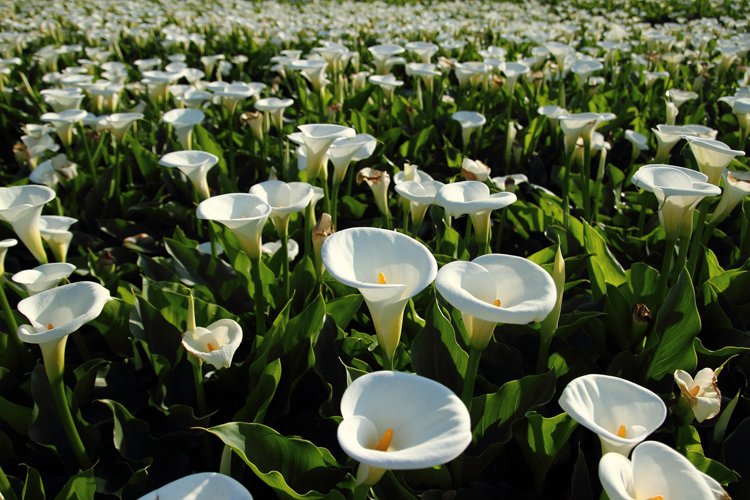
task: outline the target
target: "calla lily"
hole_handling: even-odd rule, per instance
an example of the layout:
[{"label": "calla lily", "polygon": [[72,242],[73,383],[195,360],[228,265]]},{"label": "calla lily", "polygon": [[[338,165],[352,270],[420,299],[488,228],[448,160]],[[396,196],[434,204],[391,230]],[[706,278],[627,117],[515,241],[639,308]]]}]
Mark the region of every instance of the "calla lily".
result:
[{"label": "calla lily", "polygon": [[341,184],[345,177],[349,166],[352,161],[358,161],[370,157],[374,151],[378,141],[372,136],[368,134],[358,134],[353,137],[336,139],[331,145],[329,149],[329,157],[334,169],[334,175],[333,180],[334,184]]},{"label": "calla lily", "polygon": [[29,180],[36,184],[41,184],[53,189],[61,180],[71,180],[77,176],[77,165],[69,160],[65,154],[58,154],[52,158],[41,163],[33,170],[29,176]]},{"label": "calla lily", "polygon": [[655,163],[659,163],[668,160],[671,151],[676,144],[686,135],[697,135],[685,126],[678,126],[659,124],[656,128],[652,130],[657,139],[657,149],[654,161]]},{"label": "calla lily", "polygon": [[721,193],[720,188],[707,182],[708,178],[705,174],[682,167],[659,164],[641,166],[632,179],[633,183],[640,188],[653,192],[659,203],[659,216],[668,238],[672,241],[682,237],[689,238],[692,231],[693,212],[698,203],[706,196],[714,196]]},{"label": "calla lily", "polygon": [[700,96],[696,93],[691,91],[687,91],[673,88],[666,91],[666,95],[669,100],[678,108],[688,101],[697,99]]},{"label": "calla lily", "polygon": [[[506,176],[500,176],[494,177],[490,179],[497,189],[501,191],[512,191],[515,189],[512,187],[524,183],[529,183],[528,177],[524,174],[511,174]],[[532,186],[537,188],[540,186]]]},{"label": "calla lily", "polygon": [[405,60],[402,58],[397,56],[405,51],[404,47],[398,45],[388,44],[382,44],[369,47],[368,50],[373,57],[376,74],[388,74],[393,65],[398,64],[404,64]]},{"label": "calla lily", "polygon": [[271,122],[279,130],[283,128],[283,114],[285,109],[294,103],[294,99],[284,99],[273,97],[265,98],[256,101],[254,105],[257,110],[262,112],[269,113],[271,118]]},{"label": "calla lily", "polygon": [[648,138],[644,135],[639,133],[632,130],[626,130],[624,135],[626,139],[630,142],[632,146],[631,153],[631,161],[634,161],[639,155],[643,151],[649,151]]},{"label": "calla lily", "polygon": [[187,330],[182,335],[182,345],[187,351],[201,361],[210,364],[218,369],[230,367],[234,354],[242,341],[243,333],[241,327],[236,321],[229,319],[221,319],[205,327],[196,326],[194,304],[194,299],[191,294],[189,301]]},{"label": "calla lily", "polygon": [[565,142],[566,152],[569,156],[574,150],[574,148],[579,138],[583,139],[590,142],[597,127],[601,123],[612,119],[614,115],[607,113],[593,113],[588,112],[584,113],[579,113],[563,116],[559,118],[560,123],[565,136]]},{"label": "calla lily", "polygon": [[352,382],[342,396],[341,405],[342,420],[337,433],[339,444],[348,455],[360,462],[356,483],[370,486],[376,483],[387,469],[406,470],[429,468],[449,462],[460,455],[471,442],[471,430],[469,410],[451,390],[439,383],[419,375],[388,371],[364,374]]},{"label": "calla lily", "polygon": [[233,478],[216,472],[202,472],[183,477],[167,484],[143,496],[139,500],[179,499],[202,500],[253,500],[252,496],[246,488]]},{"label": "calla lily", "polygon": [[422,63],[430,63],[432,57],[440,48],[435,44],[430,42],[414,41],[415,42],[410,42],[405,45],[405,49],[415,54]]},{"label": "calla lily", "polygon": [[674,373],[674,379],[680,390],[683,399],[687,400],[696,419],[699,422],[715,417],[719,413],[721,405],[721,394],[718,388],[715,372],[710,368],[704,368],[697,373],[695,379],[683,370],[676,370]]},{"label": "calla lily", "polygon": [[39,227],[39,221],[43,205],[55,198],[55,192],[46,186],[27,185],[4,188],[0,188],[0,220],[10,223],[19,238],[40,263],[47,263],[47,257],[43,247]]},{"label": "calla lily", "polygon": [[631,459],[617,453],[607,453],[601,458],[598,470],[603,489],[610,500],[668,499],[695,500],[725,500],[729,497],[718,482],[709,476],[701,472],[685,457],[664,444],[654,441],[648,441],[636,446]]},{"label": "calla lily", "polygon": [[57,113],[70,109],[79,109],[84,96],[83,92],[78,88],[68,88],[66,89],[43,89],[40,93],[43,97],[45,102],[52,107],[53,111]]},{"label": "calla lily", "polygon": [[398,87],[403,86],[404,82],[397,79],[394,75],[390,74],[382,75],[378,74],[378,75],[369,76],[368,80],[372,83],[379,86],[383,91],[385,97],[385,101],[388,103],[392,101],[395,90]]},{"label": "calla lily", "polygon": [[271,207],[259,197],[251,194],[239,193],[232,193],[211,197],[201,202],[197,208],[197,218],[211,220],[222,224],[229,228],[238,240],[242,248],[252,260],[258,260],[261,256],[261,236],[263,227],[271,212]]},{"label": "calla lily", "polygon": [[326,69],[327,71],[328,63],[323,59],[309,59],[293,61],[289,66],[293,69],[299,70],[304,78],[308,80],[315,91],[319,92],[330,82],[327,78]]},{"label": "calla lily", "polygon": [[110,131],[118,142],[122,142],[125,136],[134,122],[144,118],[143,113],[114,113],[105,118],[102,123],[102,127]]},{"label": "calla lily", "polygon": [[7,253],[8,249],[18,244],[17,240],[11,238],[7,239],[0,240],[0,282],[4,281],[5,266],[5,260]]},{"label": "calla lily", "polygon": [[708,182],[718,186],[723,173],[726,168],[735,157],[745,155],[744,151],[732,150],[729,146],[722,142],[715,140],[689,136],[685,136],[698,165],[700,171],[708,176]]},{"label": "calla lily", "polygon": [[409,207],[411,220],[414,225],[418,227],[420,225],[429,206],[434,203],[437,192],[445,185],[441,182],[432,180],[420,181],[403,181],[395,184],[395,189],[399,195],[409,201]]},{"label": "calla lily", "polygon": [[727,171],[724,172],[724,189],[720,201],[710,219],[711,223],[717,224],[727,217],[742,200],[746,196],[750,195],[750,172],[746,171]]},{"label": "calla lily", "polygon": [[190,108],[182,108],[169,111],[162,116],[162,121],[172,126],[182,147],[187,150],[191,149],[192,143],[192,133],[194,126],[203,122],[205,115],[202,111]]},{"label": "calla lily", "polygon": [[230,113],[234,113],[238,107],[239,103],[255,94],[255,88],[243,83],[236,83],[222,86],[215,89],[214,93],[214,97],[219,98],[221,103]]},{"label": "calla lily", "polygon": [[461,167],[461,175],[467,180],[473,180],[483,182],[488,179],[491,171],[490,167],[478,160],[473,160],[468,158],[464,158]]},{"label": "calla lily", "polygon": [[67,146],[72,142],[73,126],[82,120],[87,114],[85,110],[70,109],[58,113],[56,112],[45,113],[41,115],[40,120],[45,122],[49,122],[55,127],[55,131],[63,144]]},{"label": "calla lily", "polygon": [[396,173],[393,177],[395,184],[408,181],[413,181],[424,182],[433,180],[432,176],[423,170],[419,169],[418,165],[412,164],[407,162],[404,165],[402,170]]},{"label": "calla lily", "polygon": [[310,202],[313,196],[312,186],[304,182],[292,182],[288,183],[277,180],[270,180],[253,185],[250,189],[250,194],[255,195],[271,207],[270,217],[279,235],[285,238],[288,228],[288,221],[291,214],[296,212],[300,212],[306,208]]},{"label": "calla lily", "polygon": [[666,407],[661,398],[649,390],[622,378],[599,374],[589,374],[575,379],[568,383],[559,400],[559,404],[573,419],[599,436],[602,447],[602,453],[614,452],[627,456],[633,448],[659,427],[666,419]]},{"label": "calla lily", "polygon": [[513,94],[516,82],[520,77],[529,73],[530,69],[526,64],[518,62],[504,62],[500,64],[499,70],[505,75],[505,87],[509,94]]},{"label": "calla lily", "polygon": [[39,228],[41,237],[49,247],[58,262],[65,262],[68,250],[73,237],[73,233],[69,231],[70,226],[78,221],[75,218],[63,216],[41,216],[39,222]]},{"label": "calla lily", "polygon": [[538,108],[537,111],[539,114],[548,118],[553,129],[555,129],[558,123],[559,119],[563,116],[569,115],[569,113],[566,109],[556,105],[549,105],[542,107]]},{"label": "calla lily", "polygon": [[168,168],[176,168],[188,178],[202,199],[206,199],[210,197],[210,193],[207,179],[207,175],[210,170],[218,162],[218,158],[212,154],[200,151],[185,150],[187,151],[178,151],[166,154],[159,160],[159,164]]},{"label": "calla lily", "polygon": [[21,271],[13,275],[11,279],[15,282],[23,286],[27,291],[31,295],[53,288],[62,280],[67,278],[75,271],[76,267],[71,264],[65,263],[52,263],[40,265],[32,269]]},{"label": "calla lily", "polygon": [[390,175],[387,171],[378,170],[370,167],[365,167],[358,172],[356,178],[357,185],[366,182],[373,192],[375,202],[379,210],[386,218],[390,218],[390,212],[388,204],[388,189],[391,180]]},{"label": "calla lily", "polygon": [[[274,241],[262,244],[262,252],[267,255],[272,256],[278,251],[282,248],[282,241]],[[299,252],[299,245],[294,239],[289,239],[287,243],[288,260],[291,262],[298,256]]]},{"label": "calla lily", "polygon": [[474,130],[482,127],[486,122],[486,118],[480,113],[469,111],[459,111],[452,114],[451,118],[460,124],[462,131],[462,139],[464,147],[468,146],[470,138]]},{"label": "calla lily", "polygon": [[404,234],[382,229],[359,227],[336,232],[326,238],[322,247],[322,260],[325,267],[335,279],[345,284],[359,289],[368,305],[378,339],[388,358],[392,360],[400,339],[404,309],[409,299],[423,290],[434,280],[437,272],[437,263],[430,250],[419,242]]},{"label": "calla lily", "polygon": [[298,126],[301,133],[300,138],[303,142],[307,158],[307,181],[312,182],[320,176],[324,181],[327,179],[327,172],[326,163],[328,150],[333,142],[339,138],[350,138],[356,136],[355,130],[349,127],[339,125],[327,124],[309,124]]},{"label": "calla lily", "polygon": [[447,264],[439,270],[436,280],[436,286],[441,295],[454,307],[460,310],[472,347],[479,350],[487,347],[497,323],[514,324],[525,324],[544,320],[554,307],[557,297],[557,292],[552,277],[540,266],[522,257],[500,254],[487,254],[479,257],[470,262],[456,261]]},{"label": "calla lily", "polygon": [[469,180],[447,184],[440,189],[435,198],[435,203],[444,208],[446,216],[451,217],[469,214],[475,230],[477,242],[486,245],[489,240],[490,226],[490,215],[493,210],[503,208],[515,202],[517,198],[515,194],[507,192],[491,193],[488,186],[482,182]]}]

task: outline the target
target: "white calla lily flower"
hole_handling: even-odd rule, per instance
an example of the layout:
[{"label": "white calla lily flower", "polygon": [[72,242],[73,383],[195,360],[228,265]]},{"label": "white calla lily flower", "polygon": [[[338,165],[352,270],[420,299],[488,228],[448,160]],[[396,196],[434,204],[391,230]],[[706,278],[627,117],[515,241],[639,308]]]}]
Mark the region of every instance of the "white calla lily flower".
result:
[{"label": "white calla lily flower", "polygon": [[79,221],[75,218],[63,216],[44,215],[39,218],[39,228],[41,237],[51,250],[56,259],[60,262],[65,262],[70,244],[73,238],[73,233],[69,230],[72,225]]},{"label": "white calla lily flower", "polygon": [[600,460],[598,471],[602,487],[610,500],[670,499],[691,500],[724,500],[729,498],[718,482],[700,471],[682,455],[666,445],[655,441],[648,441],[636,446],[631,459],[617,453],[607,453]]},{"label": "white calla lily flower", "polygon": [[745,155],[745,151],[734,150],[724,143],[716,140],[690,136],[685,136],[698,165],[700,171],[708,177],[708,182],[718,186],[724,171],[731,161],[736,157]]},{"label": "white calla lily flower", "polygon": [[557,297],[555,284],[551,276],[540,266],[522,257],[500,254],[487,254],[470,261],[456,261],[448,263],[439,270],[436,280],[436,286],[440,294],[454,307],[460,311],[472,346],[480,350],[486,348],[498,323],[513,324],[525,324],[542,321],[553,310]]},{"label": "white calla lily flower", "polygon": [[206,199],[210,197],[210,193],[207,178],[208,172],[218,163],[218,159],[215,155],[202,151],[185,150],[172,152],[165,155],[159,160],[159,165],[169,168],[176,168],[189,179],[202,199]]},{"label": "white calla lily flower", "polygon": [[269,114],[271,118],[271,122],[277,129],[281,130],[283,127],[283,113],[286,108],[294,104],[294,100],[289,98],[284,98],[271,97],[260,99],[254,103],[256,110]]},{"label": "white calla lily flower", "polygon": [[464,147],[468,146],[470,138],[474,130],[481,128],[486,123],[486,119],[481,113],[470,111],[458,111],[452,114],[451,118],[460,124],[462,131],[462,139]]},{"label": "white calla lily flower", "polygon": [[251,194],[239,193],[230,193],[209,198],[201,202],[197,208],[197,218],[218,222],[229,228],[238,240],[242,248],[252,260],[258,260],[261,256],[261,241],[262,229],[271,213],[271,207],[259,197]]},{"label": "white calla lily flower", "polygon": [[411,181],[403,181],[395,185],[396,192],[405,199],[409,201],[409,206],[411,221],[417,228],[421,223],[425,214],[430,205],[435,203],[435,198],[438,191],[445,185],[441,182],[432,180],[419,181],[413,180]]},{"label": "white calla lily flower", "polygon": [[14,274],[11,279],[15,282],[23,286],[27,291],[31,295],[53,288],[61,281],[69,277],[76,269],[74,265],[66,263],[52,263],[48,264],[43,264],[32,269],[24,270]]},{"label": "white calla lily flower", "polygon": [[39,226],[39,222],[43,205],[55,198],[55,191],[45,186],[31,185],[0,188],[0,220],[10,223],[18,237],[40,263],[47,263],[47,257],[43,247]]},{"label": "white calla lily flower", "polygon": [[690,374],[683,370],[676,370],[674,373],[674,379],[680,390],[682,397],[687,400],[696,419],[699,422],[715,417],[719,413],[721,406],[721,393],[718,387],[715,373],[713,369],[709,368],[704,368],[697,373],[694,380]]},{"label": "white calla lily flower", "polygon": [[187,150],[192,149],[192,131],[195,126],[203,122],[205,115],[201,110],[190,108],[181,108],[168,111],[162,118],[162,121],[172,126],[182,147]]},{"label": "white calla lily flower", "polygon": [[374,485],[387,469],[406,470],[429,468],[449,462],[460,455],[471,442],[471,430],[469,410],[451,390],[439,383],[418,375],[388,371],[381,371],[363,375],[352,382],[342,396],[341,409],[343,420],[338,428],[338,439],[343,451],[361,463],[357,476],[357,484]]},{"label": "white calla lily flower", "polygon": [[271,207],[270,217],[279,235],[283,237],[287,233],[289,216],[293,213],[303,211],[309,204],[313,196],[312,186],[305,182],[291,182],[287,183],[279,180],[269,180],[253,185],[250,189],[250,194],[257,196]]},{"label": "white calla lily flower", "polygon": [[8,249],[16,245],[19,242],[15,239],[9,238],[11,239],[6,239],[0,240],[0,283],[4,279],[5,267],[5,260],[7,253]]},{"label": "white calla lily flower", "polygon": [[431,251],[418,241],[401,233],[375,228],[357,227],[336,232],[326,238],[322,247],[322,260],[325,267],[337,281],[360,290],[370,311],[379,343],[389,359],[393,358],[400,339],[404,309],[409,299],[417,294],[433,282],[437,273],[437,263]]},{"label": "white calla lily flower", "polygon": [[214,472],[202,472],[180,478],[142,496],[139,500],[178,499],[201,500],[253,500],[252,494],[236,480],[228,476]]},{"label": "white calla lily flower", "polygon": [[299,136],[303,143],[307,160],[306,166],[307,180],[311,183],[320,176],[323,180],[327,180],[327,156],[329,148],[336,139],[343,138],[351,138],[356,136],[356,131],[352,128],[339,125],[327,124],[309,124],[297,126],[301,133]]},{"label": "white calla lily flower", "polygon": [[724,172],[724,189],[720,201],[710,219],[710,223],[717,223],[727,217],[742,200],[746,196],[750,195],[750,172],[746,171],[730,171],[728,170]]},{"label": "white calla lily flower", "polygon": [[599,436],[603,454],[613,452],[627,456],[633,448],[657,429],[665,420],[667,411],[666,406],[660,397],[648,389],[622,378],[600,374],[589,374],[575,379],[568,383],[559,400],[559,404],[574,420]]}]

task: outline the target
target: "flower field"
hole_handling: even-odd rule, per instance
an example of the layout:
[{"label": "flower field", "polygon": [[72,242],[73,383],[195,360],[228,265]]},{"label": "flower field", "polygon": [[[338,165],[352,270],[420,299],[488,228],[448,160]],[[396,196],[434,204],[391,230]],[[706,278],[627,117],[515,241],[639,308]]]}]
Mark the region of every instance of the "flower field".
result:
[{"label": "flower field", "polygon": [[750,172],[746,155],[750,123],[750,21],[746,2],[649,0],[492,2],[213,2],[1,1],[0,39],[0,499],[79,498],[508,499],[750,499],[750,354]]}]

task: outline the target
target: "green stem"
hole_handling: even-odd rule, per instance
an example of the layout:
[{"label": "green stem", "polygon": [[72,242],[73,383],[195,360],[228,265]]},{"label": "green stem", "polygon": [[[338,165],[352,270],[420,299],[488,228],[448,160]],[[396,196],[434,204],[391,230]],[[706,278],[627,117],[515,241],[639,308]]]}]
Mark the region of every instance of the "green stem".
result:
[{"label": "green stem", "polygon": [[670,273],[670,270],[674,256],[674,249],[675,241],[667,239],[663,258],[662,267],[660,272],[659,281],[656,290],[655,296],[656,300],[660,301],[666,290]]},{"label": "green stem", "polygon": [[23,362],[23,365],[29,368],[33,366],[34,361],[30,353],[26,348],[23,341],[17,336],[18,326],[4,290],[5,282],[5,278],[0,275],[0,303],[5,319],[6,325],[8,329],[8,337],[16,349]]},{"label": "green stem", "polygon": [[678,259],[677,264],[672,272],[673,274],[672,281],[674,284],[677,280],[683,268],[685,268],[687,263],[688,257],[688,250],[690,242],[690,239],[686,237],[682,237],[679,239],[678,252]]},{"label": "green stem", "polygon": [[67,400],[65,393],[65,389],[62,378],[62,374],[51,376],[47,373],[52,391],[52,395],[66,435],[80,466],[83,470],[92,468],[92,464],[89,458],[86,454],[84,445],[76,428]]},{"label": "green stem", "polygon": [[201,359],[191,355],[191,359],[190,361],[192,365],[197,404],[199,414],[202,416],[206,415],[206,402],[203,378],[202,366],[203,362]]},{"label": "green stem", "polygon": [[584,215],[586,222],[591,222],[591,198],[590,194],[591,160],[591,143],[590,139],[584,138],[584,160],[582,178],[583,201]]},{"label": "green stem", "polygon": [[549,352],[552,340],[554,336],[554,330],[548,334],[542,333],[540,336],[540,344],[537,358],[536,367],[536,373],[544,373],[547,369],[547,364],[549,356]]},{"label": "green stem", "polygon": [[338,201],[340,186],[342,184],[334,179],[332,188],[331,199],[331,212],[328,214],[331,215],[333,226],[334,228],[337,227],[338,205]]},{"label": "green stem", "polygon": [[221,456],[220,463],[219,471],[220,473],[231,477],[231,468],[232,450],[228,445],[224,445]]},{"label": "green stem", "polygon": [[281,242],[282,246],[281,250],[282,250],[283,261],[282,266],[282,276],[284,293],[284,297],[285,301],[289,301],[290,295],[289,263],[288,240],[288,229],[285,229],[280,235]]},{"label": "green stem", "polygon": [[697,227],[695,228],[694,233],[691,237],[691,243],[689,252],[688,271],[692,278],[696,278],[694,274],[699,254],[701,251],[701,244],[703,241],[703,233],[708,212],[708,204],[702,204],[698,207],[699,213],[697,223]]},{"label": "green stem", "polygon": [[10,482],[7,477],[2,468],[0,466],[0,495],[9,500],[16,500],[17,497],[11,486]]},{"label": "green stem", "polygon": [[472,403],[475,385],[480,359],[483,351],[470,345],[468,365],[464,376],[464,381],[461,398],[462,402],[466,405],[467,409],[471,412]]},{"label": "green stem", "polygon": [[562,189],[562,201],[564,216],[564,227],[568,230],[570,227],[570,197],[569,193],[571,181],[572,157],[574,153],[568,154],[566,151],[565,174]]},{"label": "green stem", "polygon": [[255,290],[254,305],[254,309],[256,320],[256,329],[257,335],[263,336],[266,332],[265,317],[265,299],[263,293],[263,285],[260,267],[262,257],[259,257],[256,261],[252,263],[251,271]]},{"label": "green stem", "polygon": [[120,152],[118,146],[115,141],[114,164],[114,170],[110,184],[108,194],[108,198],[110,201],[115,197],[115,193],[119,192],[120,179],[121,175],[120,156]]}]

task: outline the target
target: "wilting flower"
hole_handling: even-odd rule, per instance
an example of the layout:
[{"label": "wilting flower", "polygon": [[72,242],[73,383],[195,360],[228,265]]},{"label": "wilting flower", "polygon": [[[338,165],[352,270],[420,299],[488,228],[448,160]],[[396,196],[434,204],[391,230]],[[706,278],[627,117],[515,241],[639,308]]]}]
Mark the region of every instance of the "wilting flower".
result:
[{"label": "wilting flower", "polygon": [[39,220],[43,205],[55,198],[55,192],[46,186],[27,185],[0,188],[0,220],[10,223],[19,238],[40,263],[47,263],[47,257],[43,247],[39,227]]},{"label": "wilting flower", "polygon": [[194,304],[194,299],[192,294],[189,299],[187,329],[182,335],[182,345],[188,352],[203,362],[210,364],[216,368],[228,368],[231,364],[234,355],[242,340],[243,334],[241,327],[237,322],[231,319],[221,319],[212,323],[206,327],[200,327],[196,325]]},{"label": "wilting flower", "polygon": [[356,178],[357,185],[366,182],[371,189],[373,193],[377,207],[384,216],[388,217],[390,213],[388,205],[388,188],[390,184],[390,177],[389,172],[366,167],[358,171]]},{"label": "wilting flower", "polygon": [[464,147],[468,146],[470,138],[474,130],[482,127],[486,122],[486,118],[480,113],[469,111],[459,111],[452,114],[451,118],[460,124],[462,131],[462,139]]},{"label": "wilting flower", "polygon": [[622,378],[599,374],[589,374],[575,379],[568,383],[559,400],[559,404],[573,419],[599,436],[603,453],[615,452],[627,457],[633,447],[642,441],[662,424],[666,417],[666,407],[661,398],[649,390]]},{"label": "wilting flower", "polygon": [[61,281],[67,278],[75,271],[76,267],[71,264],[65,263],[51,263],[49,264],[43,264],[32,269],[24,270],[13,275],[11,279],[15,282],[23,286],[27,291],[31,295],[53,288]]},{"label": "wilting flower", "polygon": [[437,275],[436,286],[440,294],[454,307],[460,311],[472,346],[480,350],[486,348],[498,323],[513,324],[525,324],[541,321],[547,317],[555,305],[557,294],[553,279],[542,267],[522,257],[500,254],[488,254],[479,257],[470,262],[462,261],[451,262],[442,267]]},{"label": "wilting flower", "polygon": [[180,478],[144,495],[140,500],[177,499],[196,499],[211,498],[215,500],[253,500],[252,496],[246,488],[233,478],[216,472],[201,472]]},{"label": "wilting flower", "polygon": [[356,227],[334,233],[326,238],[322,248],[322,260],[329,273],[337,280],[345,284],[359,289],[368,305],[378,339],[388,358],[392,360],[400,339],[404,309],[409,299],[423,290],[434,280],[437,272],[437,263],[430,250],[419,242],[403,234],[383,229]]},{"label": "wilting flower", "polygon": [[473,160],[468,158],[464,158],[461,167],[461,175],[467,180],[472,180],[484,182],[488,179],[491,171],[489,166],[478,160]]},{"label": "wilting flower", "polygon": [[692,231],[693,212],[698,203],[706,196],[714,196],[721,193],[720,188],[707,182],[707,175],[684,167],[659,164],[643,165],[634,175],[632,181],[636,186],[654,193],[659,203],[659,217],[665,230],[668,239],[674,241],[681,237],[689,238]]},{"label": "wilting flower", "polygon": [[69,231],[70,226],[78,221],[75,218],[63,216],[41,216],[39,220],[39,228],[42,239],[49,247],[58,262],[65,262],[68,250],[73,237],[73,233]]},{"label": "wilting flower", "polygon": [[311,237],[316,271],[319,278],[321,277],[324,271],[324,267],[322,259],[322,248],[323,244],[328,237],[335,232],[331,216],[327,213],[323,213],[320,219],[313,228]]},{"label": "wilting flower", "polygon": [[197,109],[185,108],[170,110],[162,116],[162,121],[172,126],[182,147],[187,150],[191,149],[192,145],[192,132],[195,125],[202,123],[205,117],[204,113]]},{"label": "wilting flower", "polygon": [[408,470],[428,468],[447,463],[460,455],[471,442],[471,428],[469,411],[462,402],[451,390],[439,383],[419,375],[388,371],[381,371],[363,375],[352,382],[342,396],[341,405],[342,420],[337,431],[339,444],[348,455],[360,462],[357,477],[357,484],[374,485],[387,469]]},{"label": "wilting flower", "polygon": [[197,217],[221,223],[231,230],[239,242],[241,247],[251,259],[256,260],[261,258],[261,240],[262,230],[271,212],[271,207],[256,195],[241,193],[232,193],[211,197],[201,202],[197,208]]},{"label": "wilting flower", "polygon": [[612,500],[667,499],[725,500],[729,498],[719,483],[709,476],[701,472],[685,457],[664,444],[654,441],[646,441],[636,447],[630,459],[618,453],[607,453],[601,459],[599,465],[599,477],[607,497]]},{"label": "wilting flower", "polygon": [[69,160],[65,154],[58,154],[52,158],[41,163],[33,170],[29,176],[29,180],[36,184],[40,184],[53,188],[61,181],[74,179],[77,175],[77,165]]},{"label": "wilting flower", "polygon": [[730,171],[728,170],[724,172],[724,189],[720,201],[711,217],[710,221],[718,223],[729,215],[741,200],[750,194],[750,172],[744,171]]},{"label": "wilting flower", "polygon": [[707,182],[718,186],[723,173],[726,168],[735,157],[745,155],[744,151],[734,150],[724,143],[716,140],[689,136],[685,136],[698,165],[700,171],[705,174],[708,178]]},{"label": "wilting flower", "polygon": [[218,162],[218,158],[210,153],[199,151],[186,150],[173,152],[166,154],[159,160],[159,164],[168,168],[176,168],[189,179],[198,193],[202,200],[210,197],[210,193],[207,178],[208,173],[213,166]]},{"label": "wilting flower", "polygon": [[680,390],[682,397],[687,400],[694,415],[698,422],[713,418],[719,413],[721,405],[721,394],[718,388],[715,373],[711,368],[704,368],[697,373],[694,380],[685,370],[676,370],[674,373],[674,378]]}]

